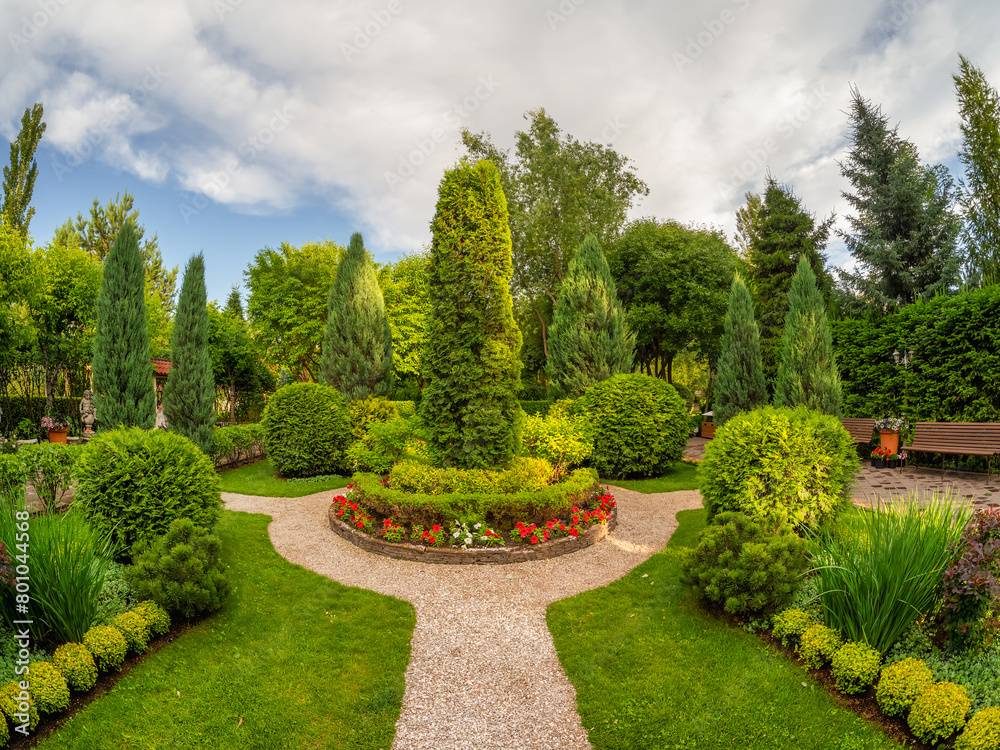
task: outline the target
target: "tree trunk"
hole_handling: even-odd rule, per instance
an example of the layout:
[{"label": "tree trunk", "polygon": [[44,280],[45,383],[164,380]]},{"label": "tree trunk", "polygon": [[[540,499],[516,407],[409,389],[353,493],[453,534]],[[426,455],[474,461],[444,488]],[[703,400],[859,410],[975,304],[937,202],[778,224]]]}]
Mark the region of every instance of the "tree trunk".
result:
[{"label": "tree trunk", "polygon": [[667,356],[666,361],[666,378],[668,383],[672,384],[672,368],[673,354]]},{"label": "tree trunk", "polygon": [[230,382],[230,386],[228,390],[229,404],[229,410],[230,422],[235,423],[235,392],[236,394],[235,378],[232,373],[229,378]]},{"label": "tree trunk", "polygon": [[43,350],[44,376],[46,403],[46,415],[51,416],[54,404],[55,391],[57,386],[61,369],[58,365],[53,365],[48,356],[47,351]]},{"label": "tree trunk", "polygon": [[534,306],[533,309],[540,323],[542,333],[543,353],[547,361],[548,354],[547,345],[547,328],[542,315]]}]

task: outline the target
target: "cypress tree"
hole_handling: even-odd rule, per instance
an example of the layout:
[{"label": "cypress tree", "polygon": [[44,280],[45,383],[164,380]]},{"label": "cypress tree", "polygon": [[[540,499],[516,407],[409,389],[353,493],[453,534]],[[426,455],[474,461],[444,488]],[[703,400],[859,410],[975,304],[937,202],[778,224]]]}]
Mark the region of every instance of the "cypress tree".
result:
[{"label": "cypress tree", "polygon": [[738,274],[731,285],[728,311],[724,319],[724,330],[714,386],[714,423],[721,425],[740,412],[752,410],[767,405],[767,389],[763,370],[759,328],[754,315],[754,305],[750,292]]},{"label": "cypress tree", "polygon": [[94,400],[99,424],[102,428],[129,427],[137,426],[143,429],[152,429],[155,422],[155,387],[150,356],[150,344],[147,326],[144,289],[145,267],[132,221],[126,221],[119,230],[105,263],[97,307],[97,323],[92,352],[92,369]]},{"label": "cypress tree", "polygon": [[327,314],[320,368],[320,380],[340,391],[349,401],[371,396],[388,397],[393,391],[392,359],[393,355],[391,330],[382,294],[372,262],[364,246],[361,233],[353,233],[343,261],[339,264],[327,301]]},{"label": "cypress tree", "polygon": [[483,468],[506,464],[519,449],[519,405],[516,396],[522,366],[519,356],[522,340],[514,318],[510,285],[512,273],[511,242],[507,204],[496,165],[486,159],[475,164],[463,163],[446,172],[439,187],[439,197],[433,222],[428,274],[430,306],[427,325],[428,336],[421,367],[426,382],[419,412],[428,430],[427,447],[436,465]]},{"label": "cypress tree", "polygon": [[549,354],[545,370],[551,382],[551,393],[557,398],[582,395],[589,386],[615,375],[630,373],[634,355],[634,336],[626,329],[624,312],[618,298],[614,281],[599,242],[595,236],[588,235],[569,263],[568,272],[561,289],[549,333]]},{"label": "cypress tree", "polygon": [[807,258],[803,257],[800,261],[789,292],[789,310],[786,316],[774,400],[775,406],[795,407],[801,405],[834,416],[840,416],[842,401],[841,384],[832,346],[832,336],[823,300],[817,287],[815,275]]},{"label": "cypress tree", "polygon": [[208,347],[209,324],[203,255],[199,253],[190,259],[185,271],[171,338],[171,368],[164,388],[163,401],[164,414],[171,430],[189,438],[207,454],[212,448],[215,417],[215,387],[212,362]]}]

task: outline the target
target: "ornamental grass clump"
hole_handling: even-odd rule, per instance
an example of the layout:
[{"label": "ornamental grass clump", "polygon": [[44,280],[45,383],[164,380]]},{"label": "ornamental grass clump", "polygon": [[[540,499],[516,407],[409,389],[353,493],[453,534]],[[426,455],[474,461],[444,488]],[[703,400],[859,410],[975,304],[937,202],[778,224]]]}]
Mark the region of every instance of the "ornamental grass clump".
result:
[{"label": "ornamental grass clump", "polygon": [[831,671],[835,681],[836,688],[841,692],[848,695],[856,695],[864,692],[874,683],[878,676],[881,663],[881,656],[878,651],[863,643],[850,642],[841,647],[834,655],[831,661]]},{"label": "ornamental grass clump", "polygon": [[97,668],[93,657],[89,650],[81,643],[66,643],[59,646],[55,651],[52,658],[52,663],[64,676],[70,689],[77,692],[85,692],[89,690],[96,684],[97,676]]},{"label": "ornamental grass clump", "polygon": [[903,716],[909,711],[915,699],[934,682],[933,672],[923,660],[910,657],[894,663],[883,669],[876,690],[876,699],[881,710],[886,716],[893,717]]},{"label": "ornamental grass clump", "polygon": [[30,683],[30,692],[33,700],[39,712],[51,714],[65,710],[69,705],[70,693],[67,681],[61,672],[49,662],[32,662],[29,666],[28,678]]},{"label": "ornamental grass clump", "polygon": [[843,644],[843,639],[837,631],[825,625],[817,624],[807,629],[802,635],[796,652],[808,668],[819,669],[828,664]]},{"label": "ornamental grass clump", "polygon": [[819,594],[826,622],[843,633],[851,641],[865,642],[884,655],[919,616],[931,613],[937,604],[943,576],[951,557],[950,546],[959,539],[968,512],[946,497],[922,505],[912,496],[906,506],[857,511],[850,533],[839,534],[827,533],[819,536],[813,562],[819,584]]},{"label": "ornamental grass clump", "polygon": [[919,740],[928,744],[939,742],[951,736],[965,725],[965,718],[971,704],[966,689],[962,686],[949,682],[942,682],[933,685],[923,691],[914,701],[908,718],[908,724],[912,732]]},{"label": "ornamental grass clump", "polygon": [[1000,750],[1000,707],[990,706],[976,713],[969,721],[961,735],[955,740],[954,750]]},{"label": "ornamental grass clump", "polygon": [[799,609],[790,608],[776,614],[772,620],[773,627],[772,635],[781,640],[782,645],[787,648],[793,643],[798,643],[803,634],[816,623],[809,614]]},{"label": "ornamental grass clump", "polygon": [[87,631],[83,638],[83,643],[93,656],[99,671],[105,673],[119,669],[124,662],[128,649],[128,644],[124,636],[117,628],[110,626],[97,626]]}]

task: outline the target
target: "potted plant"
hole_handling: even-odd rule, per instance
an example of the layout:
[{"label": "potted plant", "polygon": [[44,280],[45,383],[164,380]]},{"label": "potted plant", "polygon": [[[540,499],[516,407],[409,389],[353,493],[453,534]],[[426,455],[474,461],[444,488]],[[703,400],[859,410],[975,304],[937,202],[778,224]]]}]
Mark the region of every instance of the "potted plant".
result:
[{"label": "potted plant", "polygon": [[893,469],[897,468],[898,459],[898,455],[895,453],[891,453],[887,458],[887,464],[888,468]]},{"label": "potted plant", "polygon": [[874,449],[871,454],[871,464],[872,468],[885,468],[886,460],[890,454],[890,451],[886,448],[881,446]]},{"label": "potted plant", "polygon": [[907,451],[899,451],[898,456],[898,464],[899,468],[904,468],[907,462],[908,456]]},{"label": "potted plant", "polygon": [[69,425],[68,420],[62,417],[50,417],[46,416],[41,421],[41,428],[48,431],[49,442],[66,444]]},{"label": "potted plant", "polygon": [[876,421],[875,427],[880,433],[880,442],[881,446],[889,449],[889,453],[897,453],[899,446],[899,432],[908,428],[908,423],[904,414],[899,416],[890,416],[884,417]]}]

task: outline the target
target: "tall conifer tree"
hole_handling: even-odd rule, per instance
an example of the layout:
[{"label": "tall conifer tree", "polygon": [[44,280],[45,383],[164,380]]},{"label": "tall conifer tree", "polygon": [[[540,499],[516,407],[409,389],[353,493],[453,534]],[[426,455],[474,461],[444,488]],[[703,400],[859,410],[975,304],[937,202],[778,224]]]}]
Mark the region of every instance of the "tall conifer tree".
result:
[{"label": "tall conifer tree", "polygon": [[134,226],[128,220],[120,229],[105,263],[100,294],[98,298],[96,334],[93,343],[92,369],[94,398],[98,421],[102,429],[137,426],[143,429],[152,429],[155,422],[155,388],[151,361],[144,292],[145,268]]},{"label": "tall conifer tree", "polygon": [[510,284],[512,272],[511,241],[507,204],[496,165],[486,160],[474,164],[462,163],[443,175],[432,230],[433,236],[428,273],[431,307],[427,322],[428,338],[422,361],[422,373],[426,382],[420,407],[421,418],[428,427],[428,451],[437,465],[482,468],[505,464],[518,452],[520,439],[517,423],[520,407],[516,397],[522,365],[519,358],[522,339],[514,318]]},{"label": "tall conifer tree", "polygon": [[212,361],[208,347],[209,333],[209,321],[203,256],[199,253],[190,259],[185,271],[171,338],[171,368],[164,388],[163,403],[164,414],[171,430],[190,439],[208,454],[213,443],[213,427],[215,423],[215,387]]},{"label": "tall conifer tree", "polygon": [[774,397],[774,405],[792,407],[803,405],[820,412],[836,416],[841,415],[842,395],[841,384],[832,346],[832,336],[823,299],[817,287],[815,275],[807,258],[803,257],[800,261],[789,292],[789,309],[786,318]]},{"label": "tall conifer tree", "polygon": [[634,337],[625,326],[625,316],[616,292],[615,284],[600,244],[595,236],[588,234],[570,262],[567,275],[561,288],[549,333],[549,355],[546,368],[554,397],[580,396],[588,387],[613,375],[630,373],[634,356]]},{"label": "tall conifer tree", "polygon": [[3,202],[0,210],[6,223],[26,235],[35,210],[30,204],[37,172],[37,162],[33,157],[47,125],[42,120],[44,107],[37,101],[32,108],[26,108],[21,121],[22,127],[17,136],[10,145],[10,165],[3,168]]},{"label": "tall conifer tree", "polygon": [[371,396],[388,397],[393,391],[392,359],[393,355],[391,328],[373,264],[364,247],[362,234],[354,233],[342,262],[338,265],[335,278],[328,295],[327,314],[320,368],[320,380],[340,391],[349,400],[361,399]]},{"label": "tall conifer tree", "polygon": [[714,423],[721,425],[740,412],[752,410],[767,405],[768,397],[762,363],[759,329],[754,316],[754,305],[750,293],[741,277],[737,274],[731,287],[728,311],[724,319],[724,330],[714,386]]}]

